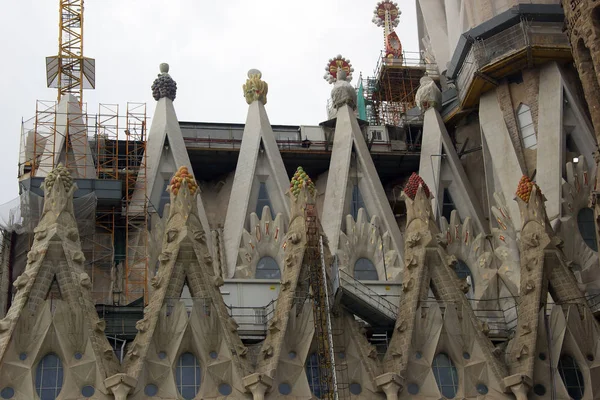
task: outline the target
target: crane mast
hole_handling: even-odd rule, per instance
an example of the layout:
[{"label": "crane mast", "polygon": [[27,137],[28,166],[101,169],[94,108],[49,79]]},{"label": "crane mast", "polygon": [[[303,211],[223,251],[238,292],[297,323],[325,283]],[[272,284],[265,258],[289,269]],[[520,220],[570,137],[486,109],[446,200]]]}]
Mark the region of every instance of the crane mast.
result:
[{"label": "crane mast", "polygon": [[80,104],[83,104],[83,90],[95,88],[95,60],[84,56],[83,50],[84,0],[59,0],[59,47],[58,56],[46,57],[47,87],[59,89],[57,98],[59,102],[64,95],[71,94],[77,98]]}]

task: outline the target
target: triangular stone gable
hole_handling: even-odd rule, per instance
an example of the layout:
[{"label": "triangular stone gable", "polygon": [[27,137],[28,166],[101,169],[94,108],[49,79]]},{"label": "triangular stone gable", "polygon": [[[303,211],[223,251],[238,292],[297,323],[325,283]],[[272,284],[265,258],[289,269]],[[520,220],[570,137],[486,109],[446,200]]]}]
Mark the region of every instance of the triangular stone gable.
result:
[{"label": "triangular stone gable", "polygon": [[[87,122],[84,118],[82,110],[78,99],[73,94],[68,94],[62,97],[56,108],[55,131],[51,140],[47,139],[43,142],[44,148],[34,148],[35,154],[39,156],[39,166],[35,174],[37,177],[45,177],[52,171],[53,167],[66,162],[68,157],[69,161],[67,165],[74,177],[93,179],[95,176],[95,169],[90,146],[89,145],[87,135]],[[67,147],[66,138],[69,137],[69,142],[68,147],[69,154],[67,154]]]},{"label": "triangular stone gable", "polygon": [[[598,345],[598,324],[593,315],[584,293],[580,290],[574,274],[568,267],[566,258],[561,249],[564,243],[553,231],[548,219],[544,203],[545,199],[537,185],[533,185],[529,200],[525,201],[517,196],[517,203],[520,210],[520,219],[522,223],[520,244],[521,264],[521,283],[519,305],[519,311],[515,336],[509,344],[507,360],[511,375],[505,379],[506,387],[513,391],[518,400],[524,400],[534,384],[534,373],[540,347],[546,348],[550,338],[546,338],[546,331],[544,314],[549,293],[555,303],[563,307],[565,316],[578,314],[578,322],[573,324],[573,331],[579,324],[588,327],[580,330],[577,340],[583,347],[587,347],[593,356]],[[559,310],[552,311],[556,319]]]},{"label": "triangular stone gable", "polygon": [[[65,369],[65,379],[63,388],[66,397],[78,392],[84,384],[94,385],[101,393],[108,394],[103,381],[119,371],[119,363],[104,334],[105,323],[99,319],[91,294],[91,280],[83,269],[84,259],[76,221],[73,212],[73,193],[77,189],[65,167],[60,166],[46,176],[44,184],[45,197],[42,217],[34,232],[34,241],[27,258],[28,262],[25,271],[14,282],[17,293],[5,318],[0,321],[0,371],[4,383],[14,385],[15,390],[25,396],[33,392],[33,379],[16,380],[22,372],[31,377],[36,367],[33,363],[49,353],[57,353]],[[53,283],[60,294],[60,299],[47,297]],[[12,378],[5,380],[5,375]]]},{"label": "triangular stone gable", "polygon": [[377,173],[376,169],[353,110],[350,105],[343,105],[337,109],[337,118],[330,163],[322,215],[328,216],[323,219],[323,228],[330,244],[331,251],[337,253],[340,239],[348,195],[348,190],[352,190],[353,186],[349,184],[349,175],[352,165],[352,153],[356,153],[357,168],[360,172],[361,177],[358,183],[363,199],[370,215],[379,217],[383,228],[391,238],[390,242],[396,252],[401,255],[403,254],[403,239],[383,187]]},{"label": "triangular stone gable", "polygon": [[[494,353],[494,348],[491,342],[486,336],[469,303],[463,292],[464,286],[452,269],[456,259],[445,252],[445,235],[441,235],[433,219],[433,213],[430,200],[420,185],[413,200],[404,193],[407,210],[407,221],[405,251],[405,266],[403,280],[403,292],[393,335],[384,359],[383,374],[376,379],[378,386],[390,398],[397,398],[399,389],[415,384],[422,389],[429,388],[435,392],[437,388],[431,369],[432,362],[443,343],[445,352],[451,357],[468,352],[476,355],[480,361],[479,366],[487,371],[486,381],[479,382],[502,392],[502,381],[506,374],[506,368]],[[427,299],[431,289],[445,311],[442,315],[438,305],[429,306]],[[473,379],[466,372],[462,379]],[[402,390],[402,396],[407,395],[407,390]],[[470,363],[462,366],[464,372]]]},{"label": "triangular stone gable", "polygon": [[443,202],[442,167],[448,168],[457,189],[454,193],[459,193],[462,198],[460,203],[463,207],[462,217],[470,217],[478,233],[489,233],[489,226],[486,222],[482,207],[470,182],[438,110],[434,108],[430,108],[424,112],[423,133],[423,143],[421,151],[419,174],[431,190],[433,194],[432,205],[433,210],[439,211]]},{"label": "triangular stone gable", "polygon": [[[319,348],[312,342],[319,339],[315,333],[317,324],[312,303],[306,300],[311,296],[317,296],[311,288],[310,280],[315,268],[321,269],[322,261],[327,266],[331,265],[332,257],[327,246],[327,241],[323,239],[323,259],[315,258],[314,249],[319,244],[313,242],[323,235],[317,215],[315,203],[316,195],[303,188],[297,196],[291,195],[291,221],[287,235],[283,238],[284,262],[281,287],[273,317],[268,323],[267,336],[262,346],[255,373],[244,378],[244,383],[257,399],[267,391],[267,398],[279,398],[279,384],[284,383],[290,386],[290,395],[299,398],[312,398],[305,368],[311,347]],[[377,353],[361,332],[353,317],[342,309],[335,315],[322,304],[322,318],[329,314],[333,334],[333,346],[335,350],[338,379],[339,384],[347,392],[349,383],[357,381],[366,382],[363,391],[377,397],[376,390],[373,379],[378,374]],[[329,267],[327,267],[325,285],[332,296]],[[344,353],[343,358],[337,358],[340,353]]]},{"label": "triangular stone gable", "polygon": [[[159,386],[159,395],[168,398],[173,398],[179,395],[174,384],[174,369],[181,351],[190,351],[198,358],[202,369],[202,384],[199,395],[204,398],[215,398],[219,396],[218,387],[222,384],[230,385],[238,397],[246,390],[241,384],[241,379],[251,370],[250,362],[246,357],[247,351],[237,334],[237,324],[229,315],[219,289],[223,282],[220,276],[215,275],[207,242],[207,235],[201,223],[198,213],[197,185],[191,176],[183,180],[180,188],[169,187],[171,201],[162,239],[158,271],[152,280],[154,291],[143,317],[137,324],[138,333],[125,358],[125,372],[135,385],[129,398],[145,399],[144,386],[151,383]],[[180,297],[186,283],[193,298],[186,303]]]},{"label": "triangular stone gable", "polygon": [[[148,136],[146,147],[145,163],[140,170],[140,174],[132,200],[134,204],[143,204],[147,196],[149,203],[158,207],[165,185],[181,165],[187,167],[189,171],[193,173],[193,169],[190,161],[172,99],[166,95],[162,94],[158,97]],[[198,203],[198,215],[205,230],[209,231],[209,224],[203,203],[200,199]],[[163,79],[175,83],[167,72],[162,72],[157,80]],[[209,243],[212,241],[209,234]]]},{"label": "triangular stone gable", "polygon": [[[285,194],[289,187],[290,182],[272,129],[265,108],[264,102],[260,98],[250,102],[231,193],[224,228],[224,243],[227,267],[225,276],[230,277],[234,275],[240,246],[248,217],[253,210],[249,208],[251,203],[254,203],[259,192],[260,180],[258,175],[262,175],[272,204],[276,213],[281,213],[285,224],[290,218],[289,206]],[[254,84],[251,78],[246,84]]]}]

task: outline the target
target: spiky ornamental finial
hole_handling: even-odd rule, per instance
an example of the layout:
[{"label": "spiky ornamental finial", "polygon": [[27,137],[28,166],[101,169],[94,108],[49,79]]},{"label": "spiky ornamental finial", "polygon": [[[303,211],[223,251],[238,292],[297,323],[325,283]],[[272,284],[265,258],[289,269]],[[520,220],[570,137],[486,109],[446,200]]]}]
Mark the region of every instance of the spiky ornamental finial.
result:
[{"label": "spiky ornamental finial", "polygon": [[261,80],[263,74],[257,69],[250,69],[247,74],[248,78],[246,82],[243,86],[243,90],[244,96],[246,100],[249,105],[256,101],[261,101],[265,106],[267,102],[268,84]]},{"label": "spiky ornamental finial", "polygon": [[187,187],[191,195],[195,195],[198,189],[197,183],[192,174],[190,174],[187,167],[181,166],[171,180],[168,189],[173,195],[178,196],[179,192],[183,187]]},{"label": "spiky ornamental finial", "polygon": [[378,2],[375,8],[374,12],[374,16],[372,22],[379,27],[385,26],[385,17],[386,11],[388,11],[392,26],[390,27],[397,27],[399,23],[399,16],[401,15],[401,11],[398,8],[398,3],[388,0]]},{"label": "spiky ornamental finial", "polygon": [[348,82],[352,81],[352,74],[354,70],[350,61],[350,60],[345,58],[338,54],[336,57],[329,59],[327,66],[325,68],[326,72],[324,78],[328,83],[333,84],[338,80],[338,71],[341,70],[345,71],[346,77],[342,79]]},{"label": "spiky ornamental finial", "polygon": [[172,101],[176,99],[177,84],[171,77],[168,73],[169,71],[169,65],[166,63],[161,63],[159,69],[160,67],[160,74],[158,74],[158,78],[155,79],[152,85],[152,94],[155,100],[157,101],[164,97],[171,99]]}]

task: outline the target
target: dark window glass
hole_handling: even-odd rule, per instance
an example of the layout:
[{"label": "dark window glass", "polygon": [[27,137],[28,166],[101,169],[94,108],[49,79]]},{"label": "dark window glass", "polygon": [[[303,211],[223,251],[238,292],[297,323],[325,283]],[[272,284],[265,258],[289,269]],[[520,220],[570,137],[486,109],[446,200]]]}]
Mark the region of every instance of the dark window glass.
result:
[{"label": "dark window glass", "polygon": [[266,256],[261,258],[257,264],[255,276],[256,279],[280,279],[281,273],[278,264],[274,258]]},{"label": "dark window glass", "polygon": [[584,394],[584,380],[581,372],[574,358],[568,355],[563,355],[559,360],[558,367],[559,373],[570,397],[575,400],[581,400]]},{"label": "dark window glass", "polygon": [[432,369],[433,367],[434,376],[439,389],[442,395],[447,398],[454,398],[458,389],[458,376],[456,368],[446,353],[439,353],[434,359]]},{"label": "dark window glass", "polygon": [[456,275],[457,275],[459,279],[466,279],[468,276],[470,279],[471,286],[474,290],[474,282],[473,277],[471,271],[465,262],[461,260],[458,260],[454,267]]},{"label": "dark window glass", "polygon": [[456,208],[449,191],[446,187],[443,192],[443,201],[442,216],[444,216],[448,222],[450,222],[451,214],[452,211]]},{"label": "dark window glass", "polygon": [[354,268],[354,278],[358,280],[378,280],[378,274],[374,264],[368,259],[364,258],[361,258],[356,261]]},{"label": "dark window glass", "polygon": [[260,182],[258,198],[257,200],[256,213],[259,218],[262,218],[262,214],[264,206],[269,206],[270,211],[271,215],[271,218],[273,218],[273,213],[274,211],[270,200],[265,182]]},{"label": "dark window glass", "polygon": [[351,214],[355,221],[356,221],[358,214],[359,209],[363,208],[368,220],[368,215],[367,210],[365,205],[360,191],[358,185],[354,185],[352,193]]},{"label": "dark window glass", "polygon": [[320,370],[318,360],[318,356],[315,352],[309,355],[306,364],[306,372],[309,385],[312,393],[315,397],[320,398],[322,394],[322,390],[320,380]]},{"label": "dark window glass", "polygon": [[170,201],[170,193],[166,191],[169,184],[169,180],[165,180],[163,187],[163,189],[161,192],[160,198],[157,211],[160,217],[161,216],[162,218],[165,205],[169,203]]},{"label": "dark window glass", "polygon": [[184,399],[189,400],[193,399],[196,395],[200,387],[201,377],[201,371],[199,363],[196,357],[190,353],[183,353],[179,359],[176,368],[176,383],[178,390]]},{"label": "dark window glass", "polygon": [[36,391],[41,400],[55,400],[61,392],[63,381],[63,369],[61,360],[56,354],[50,353],[43,357],[39,363],[36,370]]},{"label": "dark window glass", "polygon": [[579,231],[585,243],[594,251],[598,251],[595,228],[594,217],[594,211],[590,208],[582,208],[579,212],[577,218],[578,225]]}]

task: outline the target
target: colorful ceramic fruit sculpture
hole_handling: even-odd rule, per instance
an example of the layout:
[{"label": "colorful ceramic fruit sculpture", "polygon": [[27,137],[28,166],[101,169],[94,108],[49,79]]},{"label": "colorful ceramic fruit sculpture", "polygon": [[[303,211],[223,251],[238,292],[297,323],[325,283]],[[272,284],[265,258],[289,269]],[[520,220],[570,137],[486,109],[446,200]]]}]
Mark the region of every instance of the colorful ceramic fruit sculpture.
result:
[{"label": "colorful ceramic fruit sculpture", "polygon": [[516,195],[520,198],[525,202],[528,202],[534,185],[537,187],[537,191],[541,194],[541,189],[527,176],[523,175],[519,182],[517,190]]},{"label": "colorful ceramic fruit sculpture", "polygon": [[311,196],[314,196],[316,189],[314,184],[310,178],[303,169],[302,167],[298,167],[291,181],[290,186],[290,192],[297,198],[300,192],[303,187],[307,187],[309,192]]},{"label": "colorful ceramic fruit sculpture", "polygon": [[170,186],[171,192],[176,196],[183,185],[188,185],[189,191],[193,195],[197,192],[198,186],[193,176],[188,171],[187,167],[181,166],[172,178],[170,182]]},{"label": "colorful ceramic fruit sculpture", "polygon": [[428,187],[421,177],[417,174],[413,172],[404,188],[405,193],[410,199],[414,200],[419,186],[420,185],[422,186],[425,194],[429,199],[430,195],[430,191]]}]

